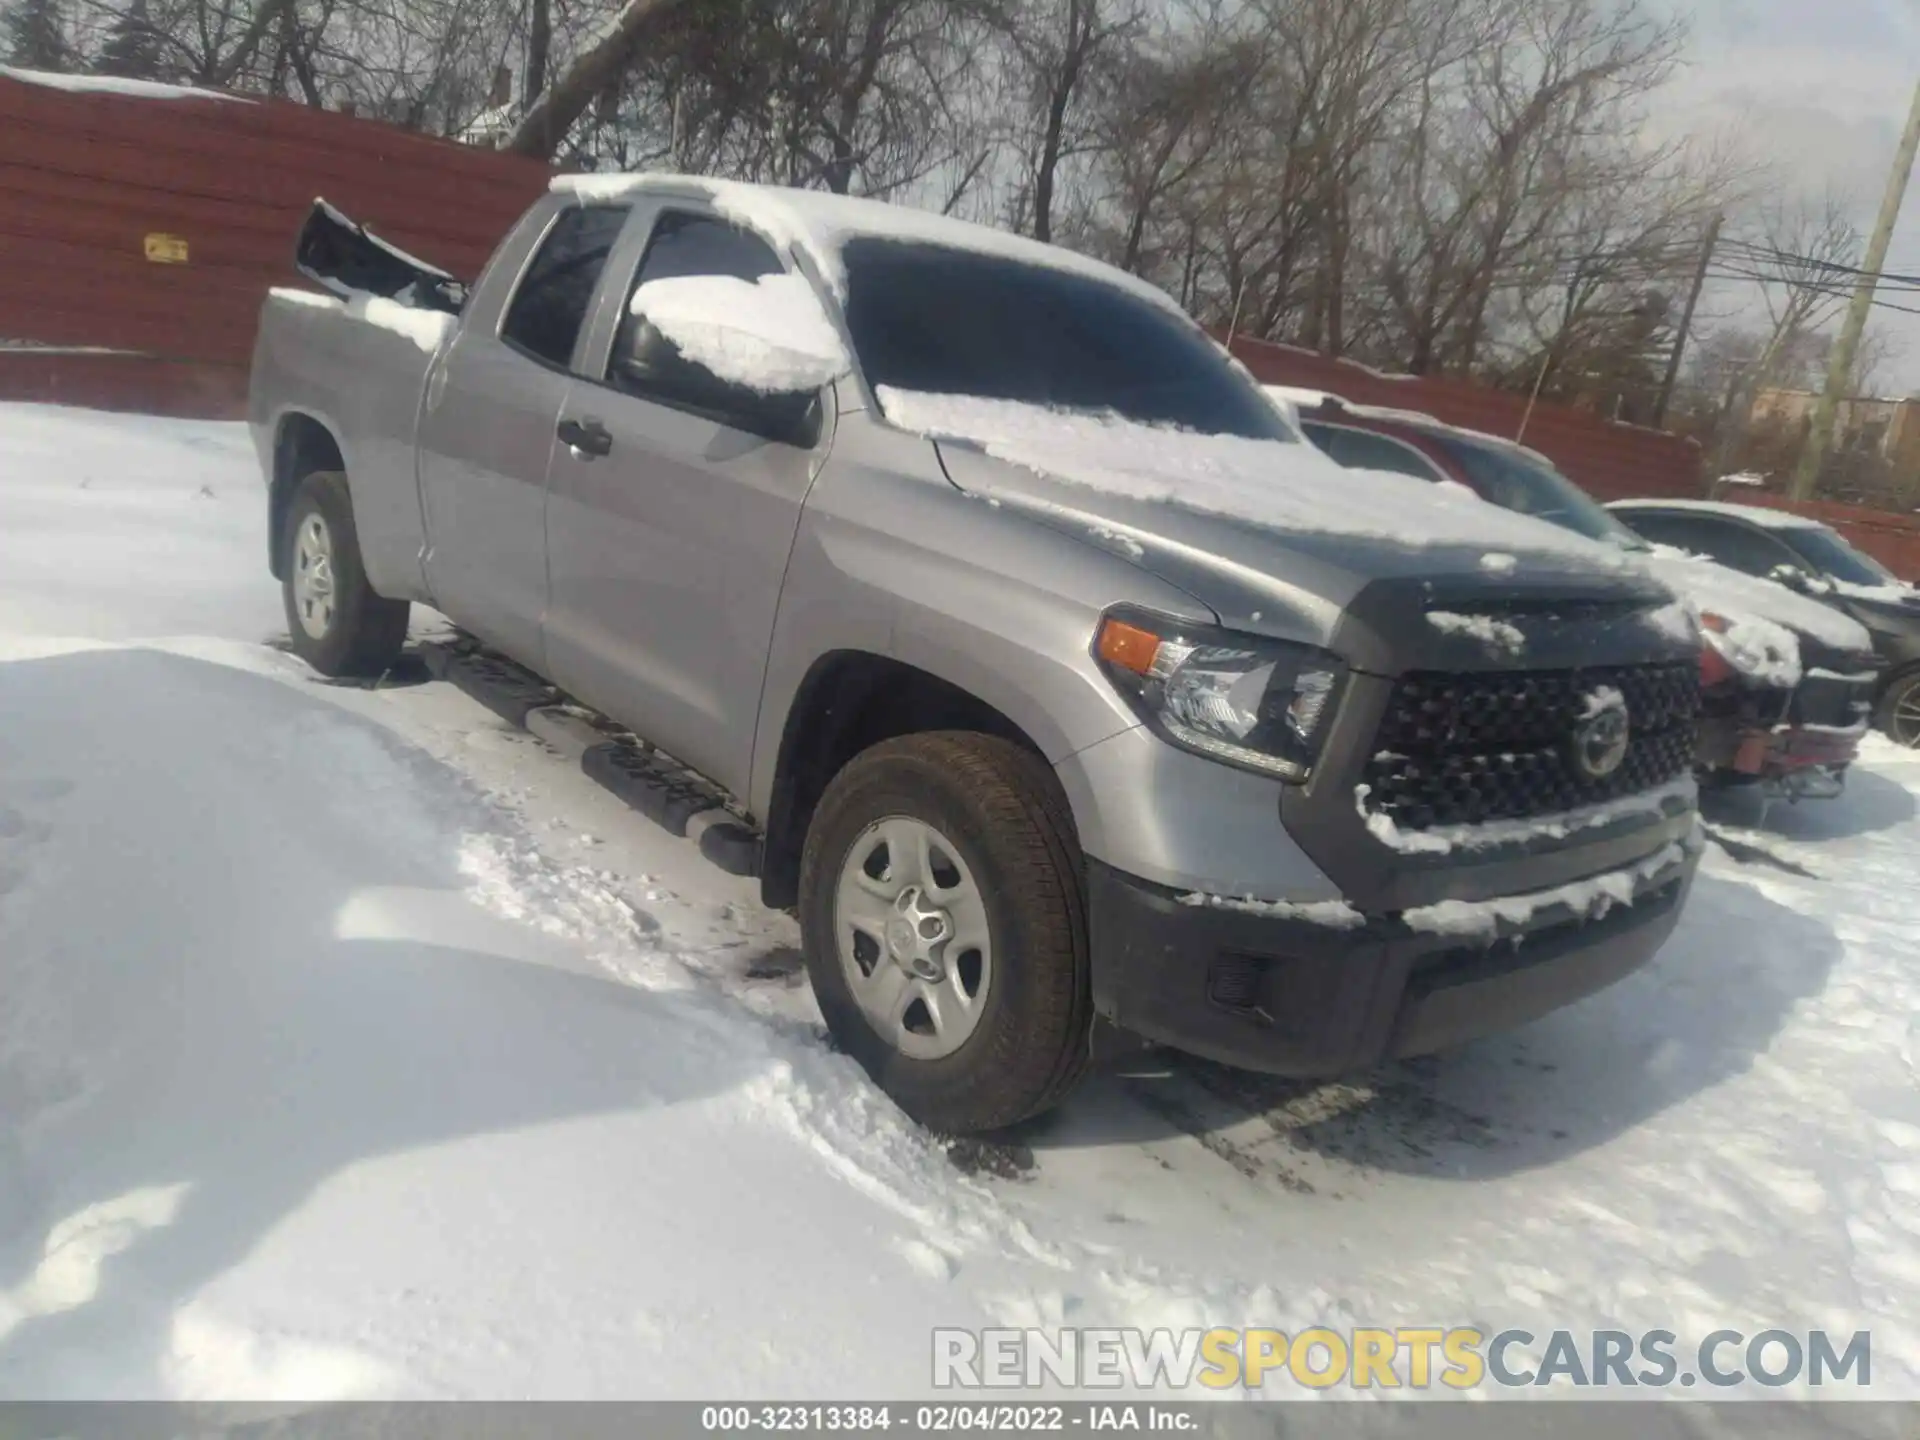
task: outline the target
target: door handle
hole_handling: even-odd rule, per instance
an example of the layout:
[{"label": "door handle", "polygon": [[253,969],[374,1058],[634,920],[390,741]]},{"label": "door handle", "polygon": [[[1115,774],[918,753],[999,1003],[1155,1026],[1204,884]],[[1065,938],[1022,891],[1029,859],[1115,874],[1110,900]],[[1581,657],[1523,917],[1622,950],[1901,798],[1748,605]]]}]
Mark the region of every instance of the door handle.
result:
[{"label": "door handle", "polygon": [[559,439],[584,457],[607,456],[613,447],[613,437],[600,422],[593,419],[582,421],[567,418],[559,421],[556,427],[556,433]]}]

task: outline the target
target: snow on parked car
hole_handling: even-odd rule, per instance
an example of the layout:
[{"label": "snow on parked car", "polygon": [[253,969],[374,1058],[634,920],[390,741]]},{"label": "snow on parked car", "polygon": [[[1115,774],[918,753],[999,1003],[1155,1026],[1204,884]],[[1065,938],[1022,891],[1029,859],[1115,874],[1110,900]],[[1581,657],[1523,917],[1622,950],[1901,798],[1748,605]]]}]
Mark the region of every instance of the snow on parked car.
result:
[{"label": "snow on parked car", "polygon": [[1494,436],[1466,430],[1416,412],[1350,404],[1326,393],[1268,386],[1269,394],[1329,456],[1347,466],[1383,470],[1468,489],[1491,504],[1544,519],[1616,553],[1627,552],[1677,594],[1699,630],[1704,712],[1697,759],[1703,772],[1731,784],[1757,779],[1796,797],[1835,794],[1866,730],[1879,670],[1867,632],[1849,618],[1775,583],[1669,548],[1650,545],[1558,471],[1545,455]]}]

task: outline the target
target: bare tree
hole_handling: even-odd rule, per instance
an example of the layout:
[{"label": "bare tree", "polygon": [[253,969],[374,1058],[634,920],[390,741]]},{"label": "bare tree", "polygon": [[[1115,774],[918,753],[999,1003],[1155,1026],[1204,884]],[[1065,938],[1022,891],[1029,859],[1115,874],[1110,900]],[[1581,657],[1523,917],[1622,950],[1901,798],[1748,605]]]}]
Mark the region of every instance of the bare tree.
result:
[{"label": "bare tree", "polygon": [[1807,365],[1807,341],[1842,307],[1846,291],[1840,279],[1845,267],[1857,265],[1864,241],[1847,215],[1847,201],[1830,190],[1816,200],[1777,200],[1764,207],[1757,218],[1757,240],[1743,243],[1732,261],[1738,275],[1758,279],[1770,323],[1747,361],[1727,374],[1712,466],[1720,474],[1740,449],[1758,392],[1777,383],[1797,353],[1801,370]]}]

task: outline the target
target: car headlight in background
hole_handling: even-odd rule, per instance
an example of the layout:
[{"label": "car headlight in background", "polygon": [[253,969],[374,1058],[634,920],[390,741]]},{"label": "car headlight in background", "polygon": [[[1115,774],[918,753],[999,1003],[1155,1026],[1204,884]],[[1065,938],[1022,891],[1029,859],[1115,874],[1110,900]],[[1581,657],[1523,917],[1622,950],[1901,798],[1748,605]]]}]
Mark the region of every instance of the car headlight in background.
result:
[{"label": "car headlight in background", "polygon": [[1330,653],[1313,647],[1190,625],[1148,615],[1128,614],[1104,618],[1095,639],[1094,653],[1111,679],[1162,737],[1187,750],[1298,784],[1308,779],[1324,743],[1346,676],[1346,667]]},{"label": "car headlight in background", "polygon": [[1702,612],[1700,616],[1703,642],[1700,655],[1700,676],[1702,689],[1711,689],[1738,678],[1738,672],[1726,652],[1728,642],[1724,639],[1731,627],[1727,618],[1713,612]]}]

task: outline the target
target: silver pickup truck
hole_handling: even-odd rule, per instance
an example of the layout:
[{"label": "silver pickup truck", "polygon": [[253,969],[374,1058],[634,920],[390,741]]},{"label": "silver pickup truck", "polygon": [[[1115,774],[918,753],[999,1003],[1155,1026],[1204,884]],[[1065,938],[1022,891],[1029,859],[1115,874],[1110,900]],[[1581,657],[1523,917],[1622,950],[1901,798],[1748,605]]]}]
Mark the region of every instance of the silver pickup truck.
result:
[{"label": "silver pickup truck", "polygon": [[1432,1050],[1526,1021],[1619,979],[1650,959],[1678,920],[1700,847],[1692,779],[1699,632],[1672,596],[1619,553],[1441,486],[1337,467],[1313,449],[1222,349],[1157,290],[1088,258],[878,202],[680,178],[565,178],[524,216],[470,287],[318,209],[299,256],[320,291],[276,291],[265,306],[253,363],[251,418],[270,495],[269,555],[298,653],[326,674],[380,672],[399,653],[414,602],[707,779],[747,827],[765,904],[797,908],[811,982],[831,1033],[911,1116],[946,1132],[1000,1128],[1056,1103],[1084,1070],[1096,1034],[1134,1035],[1249,1068],[1311,1077]]}]

